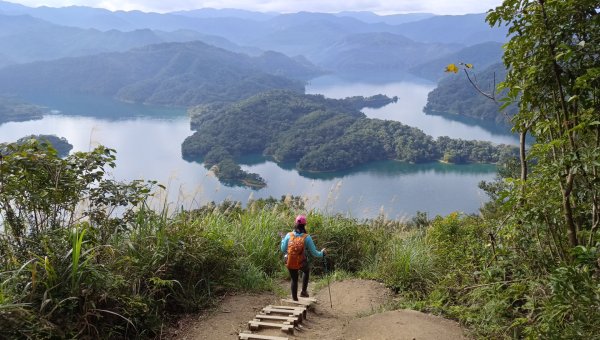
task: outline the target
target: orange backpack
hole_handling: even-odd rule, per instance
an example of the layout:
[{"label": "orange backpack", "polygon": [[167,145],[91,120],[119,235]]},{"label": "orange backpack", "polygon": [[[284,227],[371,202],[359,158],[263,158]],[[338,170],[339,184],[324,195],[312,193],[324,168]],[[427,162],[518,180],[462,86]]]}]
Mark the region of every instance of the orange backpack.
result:
[{"label": "orange backpack", "polygon": [[290,269],[301,269],[305,265],[307,260],[305,254],[305,245],[304,247],[305,239],[309,235],[305,233],[300,236],[295,236],[294,232],[290,232],[290,238],[288,242],[287,253],[287,258],[286,267]]}]

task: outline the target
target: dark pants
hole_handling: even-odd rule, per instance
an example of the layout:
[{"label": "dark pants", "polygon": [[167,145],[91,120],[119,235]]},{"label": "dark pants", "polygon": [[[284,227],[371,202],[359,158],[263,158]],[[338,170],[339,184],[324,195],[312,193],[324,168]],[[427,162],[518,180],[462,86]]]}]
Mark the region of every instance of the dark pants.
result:
[{"label": "dark pants", "polygon": [[309,268],[310,267],[306,266],[302,268],[298,270],[298,269],[288,269],[291,279],[291,288],[292,296],[293,300],[298,300],[297,294],[298,286],[298,279],[299,271],[303,271],[302,286],[302,292],[307,292],[309,277]]}]

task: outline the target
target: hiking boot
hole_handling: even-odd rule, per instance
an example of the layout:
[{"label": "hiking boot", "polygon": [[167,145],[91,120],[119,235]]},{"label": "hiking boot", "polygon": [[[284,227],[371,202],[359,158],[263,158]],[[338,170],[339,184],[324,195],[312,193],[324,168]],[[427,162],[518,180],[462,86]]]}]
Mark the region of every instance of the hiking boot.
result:
[{"label": "hiking boot", "polygon": [[301,298],[302,297],[308,298],[309,296],[308,292],[304,291],[303,290],[300,294]]}]

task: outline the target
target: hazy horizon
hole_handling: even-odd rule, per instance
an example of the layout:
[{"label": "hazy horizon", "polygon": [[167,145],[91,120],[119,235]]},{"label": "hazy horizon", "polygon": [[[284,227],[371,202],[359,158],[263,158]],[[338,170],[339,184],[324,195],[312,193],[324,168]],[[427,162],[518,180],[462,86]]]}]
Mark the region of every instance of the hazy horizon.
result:
[{"label": "hazy horizon", "polygon": [[128,11],[137,10],[145,12],[156,12],[161,13],[208,8],[215,9],[236,9],[260,12],[293,13],[306,11],[311,12],[336,13],[347,11],[359,11],[371,12],[382,15],[413,13],[432,13],[438,15],[456,15],[474,13],[482,13],[500,4],[501,0],[458,0],[451,2],[440,0],[409,1],[405,0],[367,0],[331,1],[309,0],[300,2],[291,0],[177,0],[170,1],[156,0],[19,0],[12,0],[7,2],[33,7],[47,6],[52,7],[82,6],[107,9],[113,11],[121,10]]}]

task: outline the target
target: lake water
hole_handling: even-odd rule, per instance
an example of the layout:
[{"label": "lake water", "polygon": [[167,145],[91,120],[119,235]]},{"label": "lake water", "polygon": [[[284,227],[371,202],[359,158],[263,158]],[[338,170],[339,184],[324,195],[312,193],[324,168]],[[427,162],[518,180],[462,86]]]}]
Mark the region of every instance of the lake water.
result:
[{"label": "lake water", "polygon": [[[474,214],[487,197],[476,186],[482,180],[492,180],[495,175],[495,167],[490,165],[450,165],[437,163],[413,165],[390,161],[375,163],[344,172],[319,174],[299,174],[296,170],[284,167],[257,157],[248,160],[241,168],[259,174],[267,180],[268,186],[260,190],[221,185],[201,164],[184,161],[181,157],[181,142],[192,133],[186,112],[181,110],[122,103],[94,97],[59,98],[35,96],[26,99],[34,103],[46,106],[57,111],[39,121],[0,124],[0,142],[10,142],[28,134],[55,134],[68,139],[76,151],[87,151],[100,143],[117,150],[117,166],[110,175],[119,180],[146,179],[157,180],[168,187],[167,198],[173,207],[194,208],[211,201],[236,200],[246,203],[251,198],[279,197],[290,194],[305,197],[309,208],[316,208],[329,213],[339,213],[358,218],[372,218],[382,213],[391,218],[408,218],[418,211],[424,211],[432,215],[461,211]],[[306,91],[337,98],[355,95],[370,95],[380,93],[399,96],[399,102],[380,109],[363,110],[369,117],[398,120],[408,125],[415,126],[434,136],[446,135],[458,138],[490,140],[499,143],[517,143],[513,137],[489,132],[479,127],[451,121],[438,116],[426,116],[422,111],[427,95],[434,85],[409,82],[377,84],[346,83],[338,79],[326,77],[312,80]]]}]

